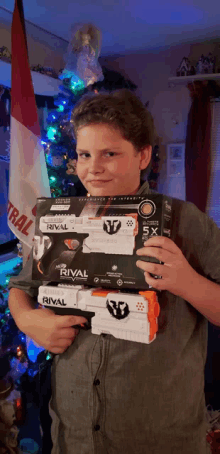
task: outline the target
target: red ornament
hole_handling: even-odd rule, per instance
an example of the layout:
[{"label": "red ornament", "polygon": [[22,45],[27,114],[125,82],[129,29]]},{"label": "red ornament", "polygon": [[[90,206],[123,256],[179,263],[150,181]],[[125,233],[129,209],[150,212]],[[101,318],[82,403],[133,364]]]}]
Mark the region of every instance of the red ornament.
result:
[{"label": "red ornament", "polygon": [[220,454],[220,429],[216,429],[218,430],[211,431],[207,433],[206,439],[209,444],[210,444],[211,450],[211,454]]},{"label": "red ornament", "polygon": [[15,400],[15,408],[16,424],[22,425],[20,424],[24,423],[24,409],[22,404],[22,400],[21,397],[20,397]]}]

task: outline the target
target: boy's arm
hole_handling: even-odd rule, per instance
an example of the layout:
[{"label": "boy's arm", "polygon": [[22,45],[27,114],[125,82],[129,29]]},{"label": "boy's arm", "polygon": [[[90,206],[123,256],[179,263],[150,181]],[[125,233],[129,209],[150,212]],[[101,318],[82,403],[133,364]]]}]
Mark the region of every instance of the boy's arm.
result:
[{"label": "boy's arm", "polygon": [[16,323],[18,327],[22,330],[21,324],[22,318],[22,314],[25,312],[31,311],[37,308],[37,299],[38,289],[41,284],[42,286],[42,281],[33,281],[32,277],[33,253],[33,249],[24,267],[20,273],[16,276],[12,276],[9,282],[8,289],[10,290],[9,294],[8,305],[12,316]]},{"label": "boy's arm", "polygon": [[220,285],[215,283],[197,273],[191,286],[186,286],[185,291],[182,297],[190,303],[196,309],[201,313],[213,324],[220,327]]},{"label": "boy's arm", "polygon": [[72,343],[79,331],[71,326],[87,322],[86,318],[79,316],[62,316],[56,315],[49,309],[45,309],[37,308],[37,303],[38,287],[44,283],[41,281],[32,281],[32,266],[33,252],[32,252],[29,259],[19,275],[11,278],[8,286],[10,291],[9,296],[9,308],[14,319],[19,329],[40,345],[51,352],[57,354],[63,353]]},{"label": "boy's arm", "polygon": [[33,256],[33,250],[32,248],[30,255],[30,256],[24,267],[19,274],[19,275],[11,277],[9,283],[8,288],[9,290],[14,289],[18,289],[22,290],[31,297],[33,298],[37,298],[38,294],[38,290],[41,284],[42,286],[43,282],[44,281],[38,280],[32,280],[32,276]]},{"label": "boy's arm", "polygon": [[[196,271],[189,263],[178,246],[170,238],[160,237],[153,237],[148,240],[145,247],[139,250],[141,255],[151,256],[156,258],[164,263],[163,265],[146,262],[139,260],[136,265],[144,270],[146,282],[159,290],[167,290],[189,302],[197,310],[216,326],[220,326],[220,231],[215,222],[190,203],[188,210],[193,208],[194,217],[189,218],[192,222],[185,232],[198,256],[201,272],[203,275]],[[162,279],[154,280],[149,273],[162,276]]]},{"label": "boy's arm", "polygon": [[[138,260],[136,265],[145,271],[145,279],[148,284],[159,290],[165,290],[169,291],[175,295],[179,296],[188,302],[207,318],[210,322],[217,326],[220,326],[220,285],[210,280],[196,272],[187,261],[182,252],[170,238],[159,237],[153,237],[146,242],[146,246],[138,251],[137,254],[155,257],[163,262],[164,265],[147,262]],[[163,277],[157,280],[151,277],[149,273]]]},{"label": "boy's arm", "polygon": [[20,289],[16,288],[11,288],[10,292],[9,293],[8,305],[12,316],[16,324],[21,331],[22,329],[22,318],[25,312],[31,311],[37,307],[37,305],[33,298],[24,291]]}]

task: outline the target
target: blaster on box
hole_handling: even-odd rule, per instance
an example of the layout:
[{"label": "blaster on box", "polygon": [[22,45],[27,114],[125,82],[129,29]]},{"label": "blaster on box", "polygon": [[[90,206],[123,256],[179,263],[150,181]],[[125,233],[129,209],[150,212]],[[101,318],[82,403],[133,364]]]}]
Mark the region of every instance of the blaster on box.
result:
[{"label": "blaster on box", "polygon": [[[89,253],[93,252],[100,253],[133,255],[135,244],[135,237],[138,232],[138,228],[137,213],[132,214],[126,214],[123,216],[114,216],[92,217],[86,216],[76,217],[74,214],[70,215],[47,215],[41,217],[39,227],[42,233],[47,235],[50,240],[50,246],[44,253],[38,262],[37,267],[41,274],[47,275],[61,263],[65,263],[68,267],[77,253],[81,248],[83,253]],[[59,233],[59,242],[56,242],[57,233]]]},{"label": "blaster on box", "polygon": [[[112,290],[96,288],[87,288],[80,286],[58,284],[58,286],[44,285],[39,287],[38,301],[40,304],[53,310],[56,314],[61,315],[71,314],[84,317],[88,319],[90,323],[92,334],[99,334],[105,333],[110,334],[117,338],[132,341],[149,344],[156,338],[156,334],[158,330],[158,318],[160,311],[157,295],[155,291],[139,291],[139,293],[127,293],[116,290]],[[86,328],[82,325],[75,325],[74,328]]]}]

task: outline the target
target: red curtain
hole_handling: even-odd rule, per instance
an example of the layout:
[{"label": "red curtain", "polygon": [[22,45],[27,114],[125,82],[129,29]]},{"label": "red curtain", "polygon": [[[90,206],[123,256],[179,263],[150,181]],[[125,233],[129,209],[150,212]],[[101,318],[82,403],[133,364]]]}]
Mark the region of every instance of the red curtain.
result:
[{"label": "red curtain", "polygon": [[211,81],[196,81],[188,86],[192,100],[192,104],[189,112],[188,119],[186,139],[185,156],[186,191],[186,200],[195,204],[201,211],[205,212],[206,208],[210,180],[211,160],[211,105],[210,98],[219,96],[219,89],[215,82]]}]

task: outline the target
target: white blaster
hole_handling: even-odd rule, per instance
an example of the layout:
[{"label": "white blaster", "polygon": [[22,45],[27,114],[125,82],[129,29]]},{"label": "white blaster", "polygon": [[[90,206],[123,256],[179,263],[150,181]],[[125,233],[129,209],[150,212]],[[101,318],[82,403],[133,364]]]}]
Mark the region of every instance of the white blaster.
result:
[{"label": "white blaster", "polygon": [[[94,288],[85,288],[81,286],[59,284],[58,286],[44,285],[39,287],[38,302],[42,305],[51,309],[57,314],[62,315],[70,314],[83,316],[91,321],[91,333],[99,335],[103,333],[110,334],[116,338],[148,344],[152,342],[156,337],[158,329],[158,318],[160,310],[156,292],[152,291],[139,291],[139,294],[124,293],[118,290]],[[78,325],[73,327],[86,329],[84,325]]]},{"label": "white blaster", "polygon": [[[47,234],[49,237],[54,238],[54,234],[61,234],[62,240],[65,235],[65,244],[69,250],[76,250],[76,245],[81,243],[83,253],[96,252],[110,254],[118,254],[133,255],[135,244],[135,237],[138,232],[138,222],[136,213],[122,216],[106,216],[98,217],[82,216],[77,217],[73,214],[69,215],[47,215],[41,217],[39,227],[42,233]],[[84,235],[80,241],[80,234]]]}]

